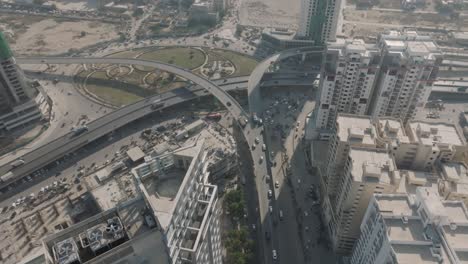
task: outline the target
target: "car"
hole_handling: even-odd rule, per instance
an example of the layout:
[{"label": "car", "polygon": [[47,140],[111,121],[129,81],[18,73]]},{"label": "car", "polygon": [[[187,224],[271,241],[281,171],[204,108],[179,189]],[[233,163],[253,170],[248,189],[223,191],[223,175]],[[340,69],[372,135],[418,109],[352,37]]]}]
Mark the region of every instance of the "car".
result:
[{"label": "car", "polygon": [[277,251],[276,250],[272,250],[272,256],[273,260],[277,260],[278,256],[277,258]]},{"label": "car", "polygon": [[266,240],[270,240],[271,237],[269,232],[267,231],[265,231],[265,236]]},{"label": "car", "polygon": [[268,190],[268,198],[272,198],[272,190]]},{"label": "car", "polygon": [[262,163],[264,159],[263,155],[262,157],[261,155],[259,162],[260,163]]},{"label": "car", "polygon": [[254,140],[257,145],[259,142],[259,138],[257,137],[256,136],[255,140]]},{"label": "car", "polygon": [[269,211],[271,215],[273,212],[273,207],[271,206],[269,206]]},{"label": "car", "polygon": [[282,221],[284,216],[283,213],[283,211],[281,210],[279,210],[279,217],[280,221]]},{"label": "car", "polygon": [[254,143],[251,148],[252,148],[252,151],[255,150],[256,146]]},{"label": "car", "polygon": [[266,151],[266,145],[264,144],[262,144],[262,151]]},{"label": "car", "polygon": [[275,188],[279,188],[279,182],[277,181],[275,181]]}]

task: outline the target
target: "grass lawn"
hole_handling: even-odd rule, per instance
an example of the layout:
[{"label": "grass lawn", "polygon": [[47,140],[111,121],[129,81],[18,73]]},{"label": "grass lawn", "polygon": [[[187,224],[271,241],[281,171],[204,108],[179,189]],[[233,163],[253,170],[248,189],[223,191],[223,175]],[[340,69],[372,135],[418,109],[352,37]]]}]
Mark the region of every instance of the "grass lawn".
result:
[{"label": "grass lawn", "polygon": [[98,97],[102,100],[116,106],[121,106],[130,104],[152,94],[151,91],[142,88],[137,85],[128,83],[124,83],[119,81],[108,80],[106,76],[105,72],[95,72],[90,76],[85,85],[88,91]]},{"label": "grass lawn", "polygon": [[198,67],[202,65],[205,60],[205,56],[204,53],[197,49],[189,48],[178,47],[174,48],[164,48],[152,51],[143,54],[138,57],[145,60],[158,61],[175,65],[184,68],[189,69],[193,69]]},{"label": "grass lawn", "polygon": [[235,67],[236,67],[236,71],[231,77],[239,76],[248,75],[253,71],[255,67],[258,63],[257,61],[249,57],[240,54],[235,52],[222,50],[210,50],[210,52],[214,53],[229,60],[234,63]]}]

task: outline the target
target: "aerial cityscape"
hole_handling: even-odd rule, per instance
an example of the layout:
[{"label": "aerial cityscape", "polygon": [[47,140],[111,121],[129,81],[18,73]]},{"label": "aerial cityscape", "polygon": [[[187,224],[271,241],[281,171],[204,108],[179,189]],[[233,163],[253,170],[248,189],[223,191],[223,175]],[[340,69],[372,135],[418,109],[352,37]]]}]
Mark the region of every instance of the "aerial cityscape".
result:
[{"label": "aerial cityscape", "polygon": [[468,264],[468,0],[52,0],[0,0],[0,264],[430,264]]}]

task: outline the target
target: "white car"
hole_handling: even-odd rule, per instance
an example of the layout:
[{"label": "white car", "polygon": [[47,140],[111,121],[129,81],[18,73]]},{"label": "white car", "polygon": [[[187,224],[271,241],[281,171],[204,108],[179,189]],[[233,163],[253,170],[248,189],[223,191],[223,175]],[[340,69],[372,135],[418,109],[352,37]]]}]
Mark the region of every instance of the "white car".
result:
[{"label": "white car", "polygon": [[273,260],[277,260],[278,256],[277,258],[277,254],[276,250],[272,250],[272,254]]},{"label": "white car", "polygon": [[268,198],[272,198],[272,190],[268,190]]},{"label": "white car", "polygon": [[266,151],[266,145],[264,143],[262,146],[262,151]]},{"label": "white car", "polygon": [[255,143],[258,144],[259,142],[259,138],[257,136],[255,139]]}]

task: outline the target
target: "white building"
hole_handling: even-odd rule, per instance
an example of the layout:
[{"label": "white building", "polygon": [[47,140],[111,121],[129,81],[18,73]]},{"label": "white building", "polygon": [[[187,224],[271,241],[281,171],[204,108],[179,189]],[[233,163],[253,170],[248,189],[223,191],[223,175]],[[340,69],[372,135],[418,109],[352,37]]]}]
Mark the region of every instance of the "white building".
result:
[{"label": "white building", "polygon": [[370,99],[377,76],[380,61],[379,50],[371,45],[367,45],[361,40],[354,40],[352,41],[342,41],[335,43],[329,45],[324,56],[324,66],[321,74],[320,89],[320,95],[316,123],[316,127],[322,129],[332,129],[335,123],[337,113],[346,113],[363,115],[367,113]]},{"label": "white building", "polygon": [[435,263],[447,263],[451,264],[468,262],[468,246],[466,242],[468,237],[468,212],[464,203],[457,201],[443,201],[433,188],[418,188],[416,195],[392,194],[375,195],[371,200],[361,225],[361,235],[353,251],[350,264],[378,264]]},{"label": "white building", "polygon": [[[373,119],[368,116],[361,116],[345,114],[339,114],[337,118],[335,128],[330,140],[328,152],[328,159],[321,180],[322,213],[335,251],[345,255],[349,253],[359,235],[359,226],[370,198],[375,193],[415,193],[417,187],[438,187],[447,199],[468,198],[468,189],[465,185],[463,168],[450,169],[448,162],[453,162],[466,144],[455,125],[438,122],[428,122],[416,121],[408,123],[405,130],[401,121],[393,118],[381,118]],[[440,165],[445,166],[446,181],[441,181],[439,170]]]},{"label": "white building", "polygon": [[376,132],[371,120],[370,117],[344,114],[341,114],[337,117],[335,129],[333,136],[331,137],[328,152],[328,158],[326,168],[326,172],[323,189],[325,189],[327,194],[333,197],[337,191],[339,182],[349,154],[350,147],[376,147]]},{"label": "white building", "polygon": [[341,0],[302,0],[301,5],[299,28],[297,34],[297,38],[314,40],[316,44],[321,44],[330,41],[335,41],[338,20],[342,2]]},{"label": "white building", "polygon": [[139,189],[154,214],[156,220],[162,231],[171,263],[218,264],[222,263],[220,225],[217,192],[217,186],[208,183],[207,156],[203,140],[194,146],[186,147],[169,154],[150,159],[146,162],[132,170],[138,182]]},{"label": "white building", "polygon": [[463,201],[468,206],[468,173],[467,169],[463,163],[449,163],[442,165],[442,178],[439,182],[439,190],[442,197],[447,200],[459,200]]},{"label": "white building", "polygon": [[386,150],[365,148],[350,147],[349,152],[342,176],[338,185],[337,195],[324,197],[323,206],[323,212],[325,220],[335,252],[346,255],[350,253],[360,233],[359,227],[370,199],[374,193],[392,193],[396,191],[400,183],[400,176],[392,157]]},{"label": "white building", "polygon": [[373,106],[370,114],[374,116],[389,116],[401,119],[404,124],[415,117],[417,109],[423,107],[427,101],[438,72],[438,66],[442,60],[442,54],[433,40],[428,36],[421,36],[414,32],[406,32],[402,33],[394,31],[389,33],[380,35],[378,44],[383,56],[380,72],[379,83],[377,83],[372,102]]},{"label": "white building", "polygon": [[434,42],[427,36],[421,36],[414,32],[406,32],[402,33],[392,32],[380,35],[378,44],[372,45],[366,44],[361,40],[340,41],[329,44],[323,62],[320,86],[320,99],[317,109],[316,128],[323,130],[332,130],[337,113],[367,114],[376,117],[394,117],[402,120],[405,124],[415,116],[417,110],[424,106],[430,94],[432,86],[437,74],[442,54]]}]

